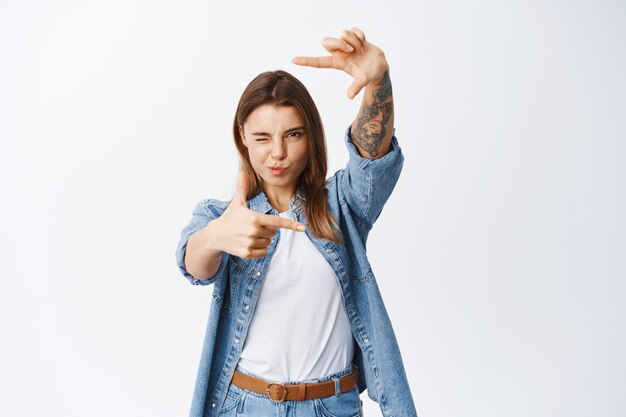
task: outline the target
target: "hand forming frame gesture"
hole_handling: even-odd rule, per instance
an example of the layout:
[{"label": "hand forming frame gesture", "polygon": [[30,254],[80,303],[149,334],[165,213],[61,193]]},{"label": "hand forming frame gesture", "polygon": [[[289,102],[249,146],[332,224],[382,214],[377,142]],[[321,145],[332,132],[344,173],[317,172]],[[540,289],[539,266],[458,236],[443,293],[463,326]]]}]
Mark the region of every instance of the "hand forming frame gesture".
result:
[{"label": "hand forming frame gesture", "polygon": [[332,55],[321,57],[295,57],[291,60],[294,64],[319,68],[333,68],[342,70],[353,77],[353,81],[348,90],[348,98],[352,99],[365,87],[365,91],[361,108],[351,127],[351,136],[362,157],[370,159],[376,159],[382,157],[389,151],[393,130],[394,116],[392,90],[389,75],[389,66],[382,50],[366,40],[365,35],[361,29],[354,28],[342,31],[340,38],[324,37],[322,41],[323,46]]},{"label": "hand forming frame gesture", "polygon": [[320,57],[295,57],[291,60],[294,64],[319,68],[331,68],[343,70],[354,78],[352,85],[348,88],[348,97],[352,99],[367,85],[381,79],[389,67],[382,50],[366,40],[365,35],[360,29],[354,27],[350,30],[342,30],[340,38],[326,37],[322,38],[322,45],[332,55]]}]

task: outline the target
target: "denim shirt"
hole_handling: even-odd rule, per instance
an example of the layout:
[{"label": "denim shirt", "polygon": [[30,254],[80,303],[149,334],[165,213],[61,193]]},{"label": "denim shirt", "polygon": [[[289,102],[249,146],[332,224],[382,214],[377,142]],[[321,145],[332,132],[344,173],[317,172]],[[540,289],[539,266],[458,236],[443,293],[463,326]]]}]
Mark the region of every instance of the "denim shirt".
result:
[{"label": "denim shirt", "polygon": [[[374,160],[363,158],[352,141],[349,126],[344,134],[349,156],[348,165],[326,180],[329,207],[341,230],[345,244],[314,237],[307,228],[305,232],[333,269],[339,281],[345,308],[356,343],[353,362],[359,369],[358,385],[360,394],[367,389],[368,396],[379,405],[384,417],[408,417],[417,416],[397,341],[373,272],[366,255],[366,243],[368,234],[393,190],[401,172],[404,158],[393,129],[390,151],[386,155]],[[215,417],[221,410],[229,384],[241,353],[257,300],[272,258],[280,238],[280,229],[276,229],[276,234],[263,258],[245,259],[223,252],[218,270],[209,280],[197,279],[188,273],[184,264],[185,251],[189,237],[225,211],[229,203],[215,199],[206,199],[199,202],[193,211],[190,222],[182,231],[176,254],[178,268],[191,284],[200,286],[213,285],[212,299],[190,413],[190,417]],[[249,209],[261,213],[277,215],[277,211],[270,204],[262,191],[247,202]],[[299,222],[307,225],[303,204],[305,198],[298,190],[290,202],[290,208]]]}]

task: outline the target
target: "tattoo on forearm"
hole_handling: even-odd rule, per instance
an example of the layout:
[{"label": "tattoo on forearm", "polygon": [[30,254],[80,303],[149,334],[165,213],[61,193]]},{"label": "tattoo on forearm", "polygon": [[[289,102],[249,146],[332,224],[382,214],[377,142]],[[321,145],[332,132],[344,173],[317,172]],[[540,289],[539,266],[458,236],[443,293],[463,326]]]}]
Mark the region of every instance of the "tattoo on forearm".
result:
[{"label": "tattoo on forearm", "polygon": [[388,71],[386,71],[381,79],[379,88],[373,92],[375,99],[375,103],[365,103],[357,121],[357,125],[352,138],[355,143],[368,152],[371,157],[377,157],[383,140],[387,133],[386,126],[393,111],[392,89]]}]

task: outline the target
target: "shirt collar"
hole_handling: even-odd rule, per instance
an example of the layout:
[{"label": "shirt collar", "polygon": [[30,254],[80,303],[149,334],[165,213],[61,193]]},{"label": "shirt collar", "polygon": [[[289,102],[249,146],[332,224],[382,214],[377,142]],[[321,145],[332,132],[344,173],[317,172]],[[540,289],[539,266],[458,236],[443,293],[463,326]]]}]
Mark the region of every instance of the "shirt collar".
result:
[{"label": "shirt collar", "polygon": [[[266,214],[274,209],[269,202],[266,195],[262,189],[256,196],[249,200],[249,208],[254,211]],[[300,200],[306,201],[304,195],[300,189],[297,189],[293,199],[291,199],[290,204],[290,209],[294,210],[294,208],[299,207]]]}]

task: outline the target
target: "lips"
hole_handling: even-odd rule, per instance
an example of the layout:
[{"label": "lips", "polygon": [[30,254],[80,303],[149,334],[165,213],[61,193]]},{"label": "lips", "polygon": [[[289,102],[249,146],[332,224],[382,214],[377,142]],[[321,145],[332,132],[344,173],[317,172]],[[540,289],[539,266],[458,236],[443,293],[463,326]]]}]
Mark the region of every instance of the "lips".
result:
[{"label": "lips", "polygon": [[276,176],[280,175],[285,172],[287,168],[285,167],[268,167],[269,170],[271,174]]}]

